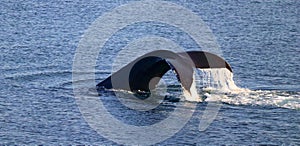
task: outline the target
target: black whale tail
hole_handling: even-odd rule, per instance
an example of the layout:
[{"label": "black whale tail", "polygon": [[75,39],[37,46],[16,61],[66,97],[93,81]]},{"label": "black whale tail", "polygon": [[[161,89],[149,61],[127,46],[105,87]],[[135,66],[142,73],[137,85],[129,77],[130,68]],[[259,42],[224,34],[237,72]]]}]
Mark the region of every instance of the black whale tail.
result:
[{"label": "black whale tail", "polygon": [[193,68],[199,68],[203,69],[208,68],[227,68],[231,73],[232,70],[229,64],[225,60],[218,56],[214,54],[208,52],[200,51],[192,51],[176,53],[169,51],[163,50],[159,50],[148,53],[138,58],[127,65],[104,80],[97,85],[98,89],[103,89],[101,88],[110,89],[121,89],[130,91],[135,92],[149,92],[150,90],[155,88],[159,81],[166,72],[172,69],[176,72],[178,79],[181,83],[184,89],[189,90],[193,81]]}]

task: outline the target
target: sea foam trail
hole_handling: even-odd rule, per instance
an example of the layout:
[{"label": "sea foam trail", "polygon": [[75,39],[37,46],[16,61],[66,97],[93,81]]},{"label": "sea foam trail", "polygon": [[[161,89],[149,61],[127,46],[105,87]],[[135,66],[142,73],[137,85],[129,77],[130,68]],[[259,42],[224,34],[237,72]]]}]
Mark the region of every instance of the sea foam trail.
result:
[{"label": "sea foam trail", "polygon": [[252,105],[273,106],[286,108],[293,109],[300,109],[300,92],[275,91],[271,91],[267,90],[268,91],[256,90],[255,91],[245,88],[241,88],[236,85],[233,79],[233,74],[225,68],[216,68],[214,69],[199,69],[195,71],[194,84],[195,82],[196,87],[194,86],[191,87],[191,93],[194,93],[191,97],[187,97],[186,100],[195,101],[195,99],[200,97],[195,95],[196,91],[206,97],[205,101],[214,101],[232,104],[237,105]]}]

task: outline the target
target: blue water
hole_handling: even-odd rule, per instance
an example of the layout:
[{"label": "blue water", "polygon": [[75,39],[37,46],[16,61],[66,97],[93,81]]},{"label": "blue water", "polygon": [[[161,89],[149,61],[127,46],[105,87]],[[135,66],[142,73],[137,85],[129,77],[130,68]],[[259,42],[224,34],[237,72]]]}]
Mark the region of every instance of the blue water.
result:
[{"label": "blue water", "polygon": [[[223,144],[242,145],[274,144],[279,145],[300,145],[300,74],[299,13],[300,1],[295,0],[287,1],[225,1],[221,2],[216,0],[208,1],[191,1],[187,2],[176,0],[172,2],[189,9],[201,17],[213,32],[222,51],[222,56],[233,68],[235,83],[240,87],[251,89],[255,92],[250,95],[237,95],[227,100],[222,100],[223,104],[216,118],[206,131],[200,132],[198,128],[200,118],[207,103],[189,103],[196,105],[196,110],[193,116],[183,129],[170,138],[158,144],[207,145],[219,145]],[[0,64],[0,144],[37,144],[54,145],[63,144],[111,145],[116,143],[103,137],[90,127],[81,114],[75,100],[72,85],[72,67],[74,55],[79,42],[87,28],[100,16],[116,7],[129,2],[125,1],[112,2],[94,1],[15,1],[3,0],[0,6]],[[168,38],[191,50],[197,49],[193,41],[184,33],[168,25],[152,22],[139,23],[126,27],[113,36],[104,47],[103,54],[108,55],[107,59],[99,57],[96,69],[97,83],[110,74],[113,54],[135,38],[149,34]],[[117,118],[129,124],[145,125],[157,122],[168,116],[172,109],[177,106],[183,109],[189,110],[184,101],[177,103],[166,103],[156,110],[144,116],[132,111],[127,112],[124,107],[118,105],[115,96],[109,94],[100,98]],[[175,86],[175,97],[180,87]],[[130,117],[131,112],[135,118]]]}]

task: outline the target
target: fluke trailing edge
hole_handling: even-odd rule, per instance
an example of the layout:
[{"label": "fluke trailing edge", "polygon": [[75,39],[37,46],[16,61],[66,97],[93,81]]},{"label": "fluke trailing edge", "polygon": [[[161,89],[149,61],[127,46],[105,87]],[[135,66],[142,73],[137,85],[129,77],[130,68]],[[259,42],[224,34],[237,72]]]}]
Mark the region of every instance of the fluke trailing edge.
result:
[{"label": "fluke trailing edge", "polygon": [[98,89],[102,88],[111,89],[119,89],[126,90],[134,92],[148,92],[155,88],[161,78],[165,73],[171,69],[174,70],[177,75],[178,79],[184,88],[189,91],[190,88],[193,81],[193,74],[194,68],[202,68],[200,69],[209,68],[227,68],[231,73],[232,70],[229,64],[225,60],[218,56],[214,54],[202,51],[191,51],[185,52],[175,53],[171,51],[163,50],[158,50],[146,54],[138,58],[125,66],[98,84],[97,85]]}]

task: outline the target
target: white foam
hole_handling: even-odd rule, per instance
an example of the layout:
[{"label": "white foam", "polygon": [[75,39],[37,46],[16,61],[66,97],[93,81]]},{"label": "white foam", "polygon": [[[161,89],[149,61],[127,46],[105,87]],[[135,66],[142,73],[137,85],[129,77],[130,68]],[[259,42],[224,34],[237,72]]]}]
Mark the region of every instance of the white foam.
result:
[{"label": "white foam", "polygon": [[238,87],[234,82],[233,78],[233,74],[228,69],[224,68],[213,68],[211,69],[199,69],[204,73],[203,82],[204,90],[215,90],[225,92],[237,92],[235,93],[244,92],[249,92],[250,90],[243,88]]},{"label": "white foam", "polygon": [[193,80],[193,81],[189,91],[184,89],[183,88],[184,97],[185,95],[185,100],[190,101],[202,102],[202,98],[200,98],[198,93],[197,91],[196,84],[195,75],[194,73]]},{"label": "white foam", "polygon": [[202,90],[207,98],[206,101],[219,101],[231,104],[240,105],[257,105],[270,106],[274,106],[293,109],[300,109],[300,93],[298,92],[290,93],[282,91],[252,91],[248,89],[238,87],[235,83],[233,79],[233,75],[228,69],[224,68],[218,68],[216,69],[201,69],[202,73],[196,80],[198,80],[197,85],[198,89],[202,88]]}]

